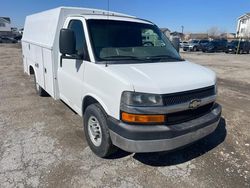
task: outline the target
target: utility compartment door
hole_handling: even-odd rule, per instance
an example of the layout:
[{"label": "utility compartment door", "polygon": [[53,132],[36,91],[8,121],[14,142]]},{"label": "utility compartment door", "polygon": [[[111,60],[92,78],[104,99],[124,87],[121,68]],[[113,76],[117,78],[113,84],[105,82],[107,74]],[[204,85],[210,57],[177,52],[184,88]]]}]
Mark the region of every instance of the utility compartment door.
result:
[{"label": "utility compartment door", "polygon": [[35,56],[34,59],[35,57],[34,65],[36,76],[37,83],[43,88],[45,88],[44,81],[44,71],[43,60],[42,47],[37,46],[34,45],[30,46],[31,52],[32,52],[34,48],[35,53],[34,51]]},{"label": "utility compartment door", "polygon": [[49,95],[50,93],[50,96],[54,97],[54,82],[53,69],[52,52],[50,49],[43,48],[43,55],[44,71],[44,76],[45,88],[44,88]]},{"label": "utility compartment door", "polygon": [[24,72],[27,73],[29,72],[28,67],[27,61],[28,51],[28,43],[22,42],[22,50],[23,60]]}]

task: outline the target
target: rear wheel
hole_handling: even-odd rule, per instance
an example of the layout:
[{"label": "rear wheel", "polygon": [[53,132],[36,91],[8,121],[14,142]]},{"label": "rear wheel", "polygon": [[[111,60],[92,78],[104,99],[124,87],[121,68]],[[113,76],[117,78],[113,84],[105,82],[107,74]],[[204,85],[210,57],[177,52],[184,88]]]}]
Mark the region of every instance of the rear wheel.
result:
[{"label": "rear wheel", "polygon": [[87,142],[88,142],[89,146],[94,153],[98,156],[103,158],[107,157],[116,151],[117,149],[112,143],[110,136],[109,131],[107,124],[107,119],[106,115],[101,106],[97,103],[88,106],[84,114],[84,130]]},{"label": "rear wheel", "polygon": [[44,89],[40,87],[40,86],[37,82],[36,78],[36,74],[34,72],[34,81],[36,93],[40,96],[47,96],[48,95]]}]

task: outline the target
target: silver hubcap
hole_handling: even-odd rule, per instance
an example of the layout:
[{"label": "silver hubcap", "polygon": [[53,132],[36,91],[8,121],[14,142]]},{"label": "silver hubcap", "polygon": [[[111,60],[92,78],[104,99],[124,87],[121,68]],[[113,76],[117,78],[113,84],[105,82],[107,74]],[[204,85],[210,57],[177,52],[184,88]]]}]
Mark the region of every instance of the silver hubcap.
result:
[{"label": "silver hubcap", "polygon": [[99,145],[100,147],[102,139],[102,135],[101,128],[99,122],[96,117],[92,116],[88,119],[88,133],[91,140],[94,145],[98,147]]}]

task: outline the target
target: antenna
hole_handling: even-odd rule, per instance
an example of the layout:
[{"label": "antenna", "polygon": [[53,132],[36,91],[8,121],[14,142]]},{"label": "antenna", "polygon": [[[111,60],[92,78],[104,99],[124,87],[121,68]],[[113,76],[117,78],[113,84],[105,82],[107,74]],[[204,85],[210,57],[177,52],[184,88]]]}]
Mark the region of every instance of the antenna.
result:
[{"label": "antenna", "polygon": [[108,0],[108,15],[109,17],[110,5],[110,0]]}]

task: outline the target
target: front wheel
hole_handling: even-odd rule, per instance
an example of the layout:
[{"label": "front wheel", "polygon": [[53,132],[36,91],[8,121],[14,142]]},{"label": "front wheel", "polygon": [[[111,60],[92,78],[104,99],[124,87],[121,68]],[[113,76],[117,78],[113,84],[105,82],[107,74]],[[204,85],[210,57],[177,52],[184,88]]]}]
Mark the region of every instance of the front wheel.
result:
[{"label": "front wheel", "polygon": [[84,114],[84,130],[87,142],[92,151],[98,156],[103,158],[107,157],[116,151],[117,148],[113,145],[110,137],[109,130],[107,124],[107,118],[105,114],[105,113],[100,105],[96,103],[89,106],[87,108]]}]

